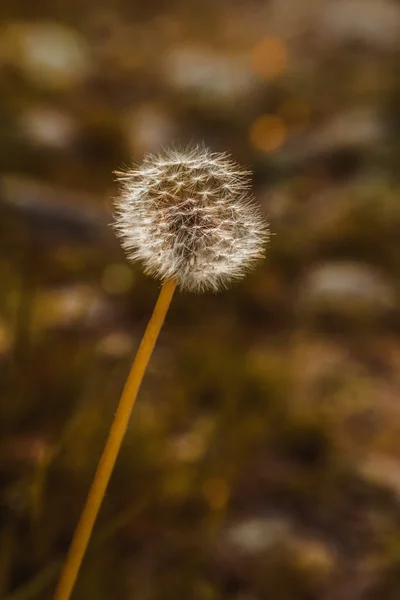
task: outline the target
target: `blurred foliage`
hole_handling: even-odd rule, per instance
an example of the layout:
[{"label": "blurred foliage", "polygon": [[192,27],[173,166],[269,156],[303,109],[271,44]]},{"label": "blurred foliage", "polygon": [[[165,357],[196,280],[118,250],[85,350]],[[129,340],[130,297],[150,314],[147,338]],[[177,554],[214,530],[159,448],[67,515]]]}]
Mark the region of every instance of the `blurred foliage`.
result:
[{"label": "blurred foliage", "polygon": [[395,0],[289,0],[133,2],[108,0],[64,3],[2,0],[1,6],[0,59],[2,90],[0,101],[0,392],[0,598],[7,600],[50,600],[59,569],[83,503],[128,369],[157,295],[157,284],[143,276],[138,265],[128,266],[110,229],[114,185],[112,171],[166,145],[200,140],[218,150],[227,150],[254,170],[254,190],[275,232],[266,261],[244,282],[219,295],[177,295],[159,340],[73,597],[82,599],[191,600],[394,600],[399,597],[400,533],[400,354],[399,273],[400,184],[398,179],[400,7]]}]

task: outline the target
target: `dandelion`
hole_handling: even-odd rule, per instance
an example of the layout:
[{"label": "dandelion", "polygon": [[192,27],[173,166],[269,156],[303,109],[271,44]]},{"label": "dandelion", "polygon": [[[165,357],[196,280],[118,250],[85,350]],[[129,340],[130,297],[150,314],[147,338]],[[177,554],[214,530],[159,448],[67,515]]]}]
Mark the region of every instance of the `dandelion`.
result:
[{"label": "dandelion", "polygon": [[114,466],[145,371],[176,287],[192,292],[217,291],[226,286],[233,280],[243,277],[264,254],[269,235],[268,227],[255,205],[249,191],[249,173],[243,170],[226,154],[213,153],[201,146],[181,152],[171,150],[157,156],[148,156],[139,167],[118,175],[122,190],[116,200],[115,229],[129,258],[143,263],[145,272],[161,280],[162,286],[159,297],[135,358],[118,406],[111,429],[80,519],[75,532],[54,600],[69,600]]},{"label": "dandelion", "polygon": [[122,185],[122,192],[116,203],[116,230],[130,259],[142,261],[145,272],[164,281],[174,279],[181,288],[195,293],[211,289],[216,291],[232,280],[242,277],[264,253],[266,242],[268,238],[268,229],[249,194],[249,174],[238,167],[226,154],[217,154],[202,148],[196,148],[187,152],[170,151],[160,155],[147,157],[141,166],[120,175],[119,179]]}]

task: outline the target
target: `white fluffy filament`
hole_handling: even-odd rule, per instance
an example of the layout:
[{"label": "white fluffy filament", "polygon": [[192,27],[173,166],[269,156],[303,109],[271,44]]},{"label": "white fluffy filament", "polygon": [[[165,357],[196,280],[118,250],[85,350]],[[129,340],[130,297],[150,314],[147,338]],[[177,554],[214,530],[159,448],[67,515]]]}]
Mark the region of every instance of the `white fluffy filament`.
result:
[{"label": "white fluffy filament", "polygon": [[255,205],[249,193],[249,173],[243,170],[225,154],[213,153],[201,146],[181,152],[172,149],[157,156],[147,156],[141,165],[120,175],[121,192],[116,201],[115,227],[129,258],[142,261],[145,272],[162,280],[175,279],[181,288],[196,292],[224,287],[233,279],[242,277],[264,253],[269,236],[268,226]]}]

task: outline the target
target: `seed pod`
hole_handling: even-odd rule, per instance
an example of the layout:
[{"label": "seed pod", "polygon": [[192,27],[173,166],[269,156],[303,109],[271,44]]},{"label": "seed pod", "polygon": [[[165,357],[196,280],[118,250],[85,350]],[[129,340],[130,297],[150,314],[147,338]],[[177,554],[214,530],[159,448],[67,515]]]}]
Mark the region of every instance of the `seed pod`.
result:
[{"label": "seed pod", "polygon": [[249,192],[249,173],[243,170],[226,154],[213,153],[201,146],[183,151],[170,150],[156,156],[150,155],[136,168],[119,175],[121,186],[120,194],[116,200],[115,228],[130,259],[142,261],[145,272],[162,280],[175,279],[180,287],[189,291],[200,292],[209,289],[218,290],[234,279],[242,277],[264,253],[269,236],[268,226],[257,209]]}]

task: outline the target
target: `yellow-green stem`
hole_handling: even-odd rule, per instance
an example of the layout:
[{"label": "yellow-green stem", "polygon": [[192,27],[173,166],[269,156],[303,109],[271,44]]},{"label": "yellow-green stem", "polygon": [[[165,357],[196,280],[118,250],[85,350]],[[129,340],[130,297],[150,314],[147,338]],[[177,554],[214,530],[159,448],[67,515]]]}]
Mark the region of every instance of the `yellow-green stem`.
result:
[{"label": "yellow-green stem", "polygon": [[173,296],[176,285],[175,281],[169,281],[162,286],[159,297],[143,337],[121,396],[104,450],[99,462],[88,496],[73,537],[62,573],[55,593],[54,600],[69,600],[75,584],[77,576],[85,554],[94,525],[124,437],[138,392],[150,358]]}]

